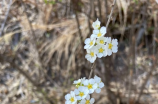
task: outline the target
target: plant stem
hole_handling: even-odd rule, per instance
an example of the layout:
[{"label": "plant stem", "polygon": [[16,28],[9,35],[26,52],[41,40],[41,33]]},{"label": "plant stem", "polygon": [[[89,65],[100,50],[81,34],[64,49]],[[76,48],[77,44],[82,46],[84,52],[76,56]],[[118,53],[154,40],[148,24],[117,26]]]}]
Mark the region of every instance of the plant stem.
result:
[{"label": "plant stem", "polygon": [[[116,0],[114,0],[112,5],[112,9],[111,10],[110,15],[106,24],[106,27],[107,29],[110,22],[114,8],[115,3],[116,5]],[[90,73],[89,78],[90,79],[94,70],[94,68],[96,60],[92,65]]]}]

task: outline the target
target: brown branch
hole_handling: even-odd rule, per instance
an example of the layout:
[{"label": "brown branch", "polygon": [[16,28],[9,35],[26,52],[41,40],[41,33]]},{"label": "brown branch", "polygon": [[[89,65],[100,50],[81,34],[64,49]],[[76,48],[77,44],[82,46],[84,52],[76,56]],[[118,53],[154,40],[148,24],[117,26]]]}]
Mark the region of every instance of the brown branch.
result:
[{"label": "brown branch", "polygon": [[106,28],[108,28],[111,18],[113,13],[114,7],[116,3],[116,0],[113,1],[113,2],[111,11],[106,25]]},{"label": "brown branch", "polygon": [[95,62],[94,62],[91,67],[91,73],[90,71],[89,79],[90,79],[94,70]]},{"label": "brown branch", "polygon": [[101,9],[101,4],[100,0],[98,0],[98,4],[99,12],[99,20],[102,20]]}]

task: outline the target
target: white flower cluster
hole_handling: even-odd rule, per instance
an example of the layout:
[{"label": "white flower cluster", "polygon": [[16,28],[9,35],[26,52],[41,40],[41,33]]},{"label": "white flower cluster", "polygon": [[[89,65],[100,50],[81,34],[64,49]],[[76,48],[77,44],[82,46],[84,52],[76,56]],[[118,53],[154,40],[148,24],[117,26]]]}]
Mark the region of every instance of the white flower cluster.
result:
[{"label": "white flower cluster", "polygon": [[98,58],[105,57],[108,55],[109,57],[112,53],[116,53],[118,50],[118,40],[116,39],[111,39],[111,37],[104,37],[104,36],[106,33],[106,27],[102,26],[104,27],[100,27],[100,23],[101,24],[99,20],[97,19],[94,23],[93,21],[92,27],[94,28],[93,33],[90,38],[88,38],[85,40],[85,44],[84,49],[88,50],[87,51],[87,53],[85,57],[85,58],[92,63],[94,63],[95,59],[96,61],[97,56]]},{"label": "white flower cluster", "polygon": [[96,93],[100,93],[101,92],[101,88],[105,87],[104,86],[104,84],[101,80],[101,78],[95,75],[95,77],[90,79],[85,79],[85,77],[78,80],[74,81],[75,86],[76,84],[77,89],[74,89],[76,90],[70,92],[69,94],[65,95],[66,102],[64,103],[67,104],[78,104],[76,103],[81,104],[92,104],[96,101],[95,100],[94,98],[90,98],[90,95],[88,95],[94,93],[95,90]]}]

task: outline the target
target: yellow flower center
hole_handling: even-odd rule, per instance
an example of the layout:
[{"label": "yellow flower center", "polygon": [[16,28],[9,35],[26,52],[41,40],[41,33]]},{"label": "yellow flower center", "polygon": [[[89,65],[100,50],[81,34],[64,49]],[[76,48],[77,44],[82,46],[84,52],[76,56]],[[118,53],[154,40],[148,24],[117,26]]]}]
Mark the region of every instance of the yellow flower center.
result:
[{"label": "yellow flower center", "polygon": [[96,35],[99,37],[102,35],[100,32]]},{"label": "yellow flower center", "polygon": [[87,88],[88,86],[88,89],[92,89],[92,84],[88,84]]},{"label": "yellow flower center", "polygon": [[75,97],[71,97],[70,99],[71,103],[75,101],[74,98]]},{"label": "yellow flower center", "polygon": [[98,28],[101,26],[97,25],[95,26]]},{"label": "yellow flower center", "polygon": [[101,35],[100,31],[97,36],[100,37]]},{"label": "yellow flower center", "polygon": [[93,45],[93,41],[92,40],[89,44],[91,47]]},{"label": "yellow flower center", "polygon": [[94,52],[92,52],[90,53],[91,57],[94,57]]},{"label": "yellow flower center", "polygon": [[79,96],[83,97],[81,96],[84,96],[84,93],[82,92],[80,92],[79,95]]},{"label": "yellow flower center", "polygon": [[104,49],[102,48],[100,48],[99,51],[99,53],[103,53]]},{"label": "yellow flower center", "polygon": [[99,43],[104,44],[104,41],[102,40],[99,41],[101,42]]},{"label": "yellow flower center", "polygon": [[87,100],[85,104],[90,104],[90,100]]},{"label": "yellow flower center", "polygon": [[109,43],[109,44],[108,48],[111,49],[112,49],[113,46],[112,43]]}]

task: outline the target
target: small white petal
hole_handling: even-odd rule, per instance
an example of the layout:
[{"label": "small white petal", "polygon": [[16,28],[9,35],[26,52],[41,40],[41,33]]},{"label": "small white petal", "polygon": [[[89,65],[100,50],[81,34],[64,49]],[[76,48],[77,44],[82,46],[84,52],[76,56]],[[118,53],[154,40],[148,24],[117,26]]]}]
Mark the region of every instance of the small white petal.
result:
[{"label": "small white petal", "polygon": [[118,49],[117,47],[112,47],[112,52],[115,53],[119,50]]},{"label": "small white petal", "polygon": [[75,89],[74,91],[77,96],[79,93],[78,89]]},{"label": "small white petal", "polygon": [[88,80],[86,80],[82,83],[85,85],[88,85]]},{"label": "small white petal", "polygon": [[95,100],[94,98],[91,98],[90,103],[92,104],[96,101]]},{"label": "small white petal", "polygon": [[101,91],[100,87],[99,89],[98,87],[96,90],[96,93],[100,93]]},{"label": "small white petal", "polygon": [[101,53],[99,53],[97,54],[98,58],[104,57],[103,56],[103,54]]},{"label": "small white petal", "polygon": [[89,83],[92,84],[96,83],[95,82],[95,80],[93,79],[89,79]]},{"label": "small white petal", "polygon": [[96,89],[98,86],[98,84],[96,83],[93,85],[93,89]]},{"label": "small white petal", "polygon": [[101,27],[100,31],[104,36],[106,33],[106,27],[102,26],[104,27]]},{"label": "small white petal", "polygon": [[85,44],[88,44],[90,42],[90,38],[88,38],[85,40]]},{"label": "small white petal", "polygon": [[80,96],[76,96],[77,100],[81,100],[82,98]]},{"label": "small white petal", "polygon": [[109,56],[113,53],[112,52],[109,48],[107,51],[107,55]]},{"label": "small white petal", "polygon": [[107,43],[110,43],[111,41],[111,37],[106,37],[106,39],[105,39]]},{"label": "small white petal", "polygon": [[94,34],[92,34],[90,38],[93,40],[96,39],[97,36]]},{"label": "small white petal", "polygon": [[71,102],[70,101],[66,101],[65,104],[71,104]]},{"label": "small white petal", "polygon": [[95,75],[94,79],[96,83],[100,83],[101,82],[101,78]]},{"label": "small white petal", "polygon": [[68,100],[69,100],[71,96],[69,95],[71,94],[67,94],[66,96],[65,94],[65,99]]},{"label": "small white petal", "polygon": [[99,87],[102,88],[104,87],[104,83],[102,81],[100,84],[99,82]]},{"label": "small white petal", "polygon": [[93,34],[97,35],[99,32],[99,30],[93,30]]},{"label": "small white petal", "polygon": [[90,99],[90,95],[87,95],[86,98],[88,101]]},{"label": "small white petal", "polygon": [[118,45],[118,40],[117,39],[113,39],[112,42],[113,45]]},{"label": "small white petal", "polygon": [[91,46],[86,44],[84,47],[84,49],[87,49]]}]

